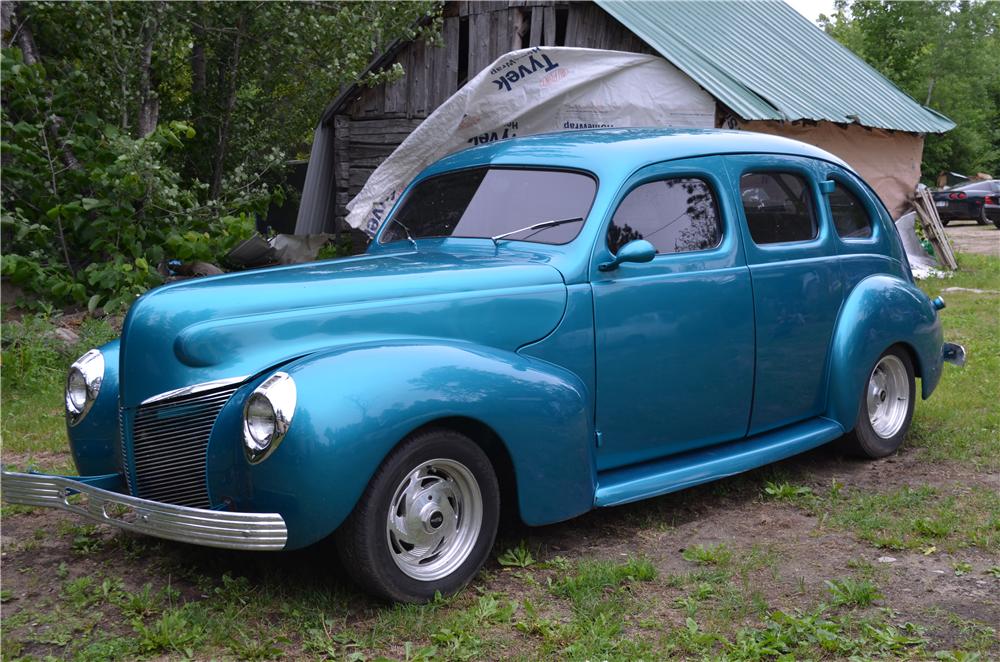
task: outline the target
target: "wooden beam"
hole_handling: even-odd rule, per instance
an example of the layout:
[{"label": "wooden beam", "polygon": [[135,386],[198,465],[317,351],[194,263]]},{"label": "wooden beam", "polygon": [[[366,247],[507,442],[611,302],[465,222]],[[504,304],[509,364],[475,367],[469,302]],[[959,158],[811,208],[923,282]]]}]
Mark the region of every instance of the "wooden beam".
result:
[{"label": "wooden beam", "polygon": [[537,7],[532,10],[530,26],[529,43],[530,48],[538,46],[542,43],[543,35],[543,20],[544,8]]},{"label": "wooden beam", "polygon": [[943,225],[938,214],[936,206],[928,189],[920,188],[916,193],[913,203],[922,226],[928,239],[934,247],[937,255],[944,266],[951,270],[958,270],[958,264]]},{"label": "wooden beam", "polygon": [[541,45],[547,46],[551,46],[555,45],[556,29],[556,12],[555,7],[551,5],[544,7],[544,31]]},{"label": "wooden beam", "polygon": [[450,18],[445,21],[444,31],[445,53],[445,84],[442,89],[444,93],[442,101],[458,90],[458,77],[459,63],[458,59],[460,34],[459,36],[460,22],[459,18]]}]

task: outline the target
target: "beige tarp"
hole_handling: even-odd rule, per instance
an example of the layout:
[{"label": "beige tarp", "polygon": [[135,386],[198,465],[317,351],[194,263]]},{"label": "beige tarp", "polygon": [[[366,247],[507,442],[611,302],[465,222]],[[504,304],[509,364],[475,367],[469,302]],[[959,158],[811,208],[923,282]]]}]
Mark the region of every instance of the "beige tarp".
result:
[{"label": "beige tarp", "polygon": [[895,219],[906,211],[920,177],[923,143],[923,135],[866,128],[855,124],[843,126],[824,121],[814,125],[793,124],[774,121],[749,121],[737,120],[734,128],[782,136],[799,140],[824,149],[840,157],[854,168],[877,192]]}]

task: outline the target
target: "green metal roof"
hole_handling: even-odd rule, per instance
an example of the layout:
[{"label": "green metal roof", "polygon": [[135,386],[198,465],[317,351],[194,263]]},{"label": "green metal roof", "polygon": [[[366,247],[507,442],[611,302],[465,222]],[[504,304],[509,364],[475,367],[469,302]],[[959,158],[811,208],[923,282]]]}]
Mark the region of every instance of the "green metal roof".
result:
[{"label": "green metal roof", "polygon": [[788,5],[780,0],[750,1],[715,0],[658,2],[629,0],[596,0],[597,4],[738,115],[746,120],[819,120],[919,133],[942,133],[956,126],[945,116],[919,104],[899,88]]}]

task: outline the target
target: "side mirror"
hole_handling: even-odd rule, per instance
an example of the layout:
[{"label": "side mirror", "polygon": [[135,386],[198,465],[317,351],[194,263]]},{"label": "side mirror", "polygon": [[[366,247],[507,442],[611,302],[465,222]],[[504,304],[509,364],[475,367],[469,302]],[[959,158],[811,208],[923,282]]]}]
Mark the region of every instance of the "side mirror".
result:
[{"label": "side mirror", "polygon": [[612,261],[600,264],[598,268],[601,271],[610,271],[616,269],[621,263],[644,263],[653,260],[656,255],[656,249],[649,241],[638,239],[625,244],[617,253]]}]

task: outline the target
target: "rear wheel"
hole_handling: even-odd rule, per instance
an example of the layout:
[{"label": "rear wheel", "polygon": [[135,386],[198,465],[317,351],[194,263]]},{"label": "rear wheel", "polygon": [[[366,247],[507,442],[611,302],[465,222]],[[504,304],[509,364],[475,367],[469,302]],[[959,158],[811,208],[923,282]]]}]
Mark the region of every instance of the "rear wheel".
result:
[{"label": "rear wheel", "polygon": [[943,226],[947,226],[951,221],[951,219],[941,219],[941,222]]},{"label": "rear wheel", "polygon": [[987,225],[990,223],[990,219],[987,216],[987,212],[985,204],[981,209],[977,222],[980,225]]},{"label": "rear wheel", "polygon": [[913,366],[908,353],[901,347],[895,346],[883,353],[876,362],[865,385],[855,428],[848,436],[848,441],[855,453],[872,458],[881,458],[895,452],[902,443],[911,423],[915,401],[915,382]]},{"label": "rear wheel", "polygon": [[386,459],[373,477],[354,511],[338,532],[337,547],[345,567],[366,590],[389,600],[399,602],[427,602],[438,592],[445,595],[457,592],[473,578],[488,557],[495,538],[499,516],[499,487],[492,465],[481,448],[465,436],[449,430],[435,430],[415,435],[405,441]]}]

